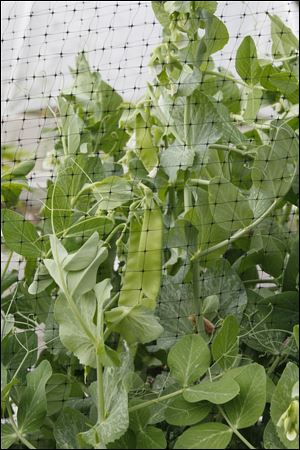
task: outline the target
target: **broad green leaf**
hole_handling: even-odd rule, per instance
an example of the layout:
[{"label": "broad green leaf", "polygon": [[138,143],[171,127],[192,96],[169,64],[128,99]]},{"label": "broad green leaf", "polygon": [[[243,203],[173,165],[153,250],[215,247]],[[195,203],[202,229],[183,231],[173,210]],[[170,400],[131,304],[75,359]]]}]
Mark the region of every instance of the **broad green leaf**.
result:
[{"label": "broad green leaf", "polygon": [[63,409],[61,413],[55,423],[54,431],[53,433],[57,444],[57,448],[66,449],[80,449],[91,448],[90,446],[86,446],[86,444],[81,445],[80,439],[77,438],[78,434],[82,432],[87,431],[89,427],[88,422],[89,422],[88,418],[79,411],[75,409],[67,407]]},{"label": "broad green leaf", "polygon": [[237,319],[232,315],[228,315],[225,319],[220,330],[214,338],[212,345],[212,353],[214,361],[221,367],[225,370],[233,366],[237,356],[239,348],[238,341],[239,325]]},{"label": "broad green leaf", "polygon": [[265,85],[268,89],[272,91],[279,92],[283,95],[290,101],[295,104],[298,102],[299,92],[299,81],[293,73],[284,71],[280,71],[276,68],[266,66],[263,71],[261,75],[261,83]]},{"label": "broad green leaf", "polygon": [[176,141],[167,148],[162,151],[160,158],[160,163],[166,173],[169,177],[170,183],[175,183],[177,178],[178,171],[181,170],[185,171],[192,166],[194,158],[194,151],[188,147],[184,147],[180,144],[176,144]]},{"label": "broad green leaf", "polygon": [[241,112],[243,116],[244,121],[251,123],[256,120],[259,111],[262,105],[262,97],[263,91],[255,87],[250,89],[246,89],[242,91],[242,95]]},{"label": "broad green leaf", "polygon": [[132,187],[130,183],[125,179],[117,176],[111,176],[99,182],[94,183],[92,186],[92,190],[96,198],[99,210],[109,210],[114,209],[121,206],[129,201],[133,199]]},{"label": "broad green leaf", "polygon": [[236,56],[236,61],[235,66],[237,71],[240,76],[246,83],[250,85],[256,85],[259,81],[261,70],[257,57],[256,44],[251,36],[246,36],[243,40],[237,51]]},{"label": "broad green leaf", "polygon": [[[219,224],[213,220],[211,208],[211,203],[208,197],[208,193],[206,189],[197,188],[195,191],[195,201],[196,205],[187,212],[184,216],[185,220],[190,222],[198,229],[198,248],[202,251],[206,250],[212,246],[228,238],[231,234],[229,229],[221,228]],[[226,250],[226,246],[209,254],[200,259],[199,263],[205,267],[213,264],[214,266],[216,261]]]},{"label": "broad green leaf", "polygon": [[206,25],[205,29],[204,42],[206,46],[206,55],[209,56],[214,53],[220,50],[227,44],[229,40],[229,36],[227,28],[223,21],[217,17],[213,15],[209,15],[205,21]]},{"label": "broad green leaf", "polygon": [[198,335],[189,335],[181,338],[171,349],[168,356],[168,364],[172,375],[182,386],[186,387],[201,377],[208,369],[210,362],[210,352],[206,343],[202,337]]},{"label": "broad green leaf", "polygon": [[158,166],[158,148],[153,143],[153,139],[151,133],[151,127],[143,118],[141,114],[138,114],[136,117],[135,131],[136,143],[136,151],[145,168],[150,173],[154,168]]},{"label": "broad green leaf", "polygon": [[189,317],[194,313],[192,298],[193,298],[192,289],[189,284],[176,283],[174,279],[168,275],[162,278],[162,286],[157,305],[157,314],[160,318],[160,322],[164,330],[162,335],[158,339],[157,345],[161,348],[168,350],[177,340],[176,335],[179,337],[194,333],[193,325]]},{"label": "broad green leaf", "polygon": [[169,15],[164,8],[164,4],[163,4],[160,2],[155,1],[151,1],[151,6],[155,15],[156,18],[160,23],[163,27],[167,27],[170,23],[170,17]]},{"label": "broad green leaf", "polygon": [[51,231],[58,233],[62,232],[69,226],[71,219],[72,213],[73,213],[70,202],[70,198],[66,194],[64,190],[62,189],[58,183],[52,183],[47,189],[47,196],[43,210],[44,216],[49,223],[49,227],[53,228],[51,218],[53,215],[53,220],[54,230]]},{"label": "broad green leaf", "polygon": [[253,218],[253,213],[247,198],[243,195],[237,187],[224,178],[218,177],[212,179],[208,187],[208,192],[211,212],[214,219],[220,227],[221,227],[232,232],[236,230],[241,229],[250,224]]},{"label": "broad green leaf", "polygon": [[191,427],[180,436],[177,440],[175,444],[174,449],[226,449],[231,440],[232,434],[232,430],[227,426],[223,424],[219,423],[206,423]]},{"label": "broad green leaf", "polygon": [[199,384],[191,386],[184,391],[183,396],[185,400],[191,403],[199,402],[205,400],[211,403],[218,404],[222,404],[226,403],[231,400],[239,394],[240,390],[239,384],[232,378],[229,376],[225,376],[220,380],[212,382],[208,381],[204,381]]},{"label": "broad green leaf", "polygon": [[[285,330],[292,331],[292,326],[298,322],[298,300],[296,292],[286,292],[265,298],[252,291],[248,291],[248,303],[243,320],[241,325],[243,338],[242,339],[249,347],[263,353],[278,355],[286,350],[286,346],[285,342],[287,334]],[[262,289],[258,292],[262,293]]]},{"label": "broad green leaf", "polygon": [[[96,326],[93,321],[96,310],[96,298],[94,293],[91,291],[82,296],[76,298],[76,305],[81,319],[79,323],[77,315],[71,307],[63,294],[59,295],[55,303],[54,313],[56,321],[59,323],[59,336],[62,343],[66,348],[77,356],[81,364],[96,368],[96,357],[94,343],[89,336],[94,336],[96,339]],[[87,334],[87,329],[90,334]]]},{"label": "broad green leaf", "polygon": [[146,449],[164,449],[167,447],[167,443],[164,432],[160,429],[156,427],[150,426],[149,426],[142,430],[138,433],[136,440],[137,440],[137,448]]},{"label": "broad green leaf", "polygon": [[[22,333],[18,333],[18,337],[11,335],[8,336],[1,342],[2,362],[7,371],[7,381],[9,382],[20,365],[20,368],[18,374],[18,379],[25,383],[25,376],[27,372],[27,367],[30,367],[35,364],[37,356],[37,351],[35,350],[37,347],[37,336],[35,332],[30,330],[31,331],[23,331]],[[27,356],[26,359],[27,350],[32,350]]]},{"label": "broad green leaf", "polygon": [[238,429],[248,427],[254,425],[262,414],[264,410],[266,401],[266,375],[264,367],[255,363],[254,364],[248,365],[236,369],[232,369],[227,373],[240,385],[240,392],[238,396],[224,405],[224,409],[232,425]]},{"label": "broad green leaf", "polygon": [[1,447],[2,449],[6,449],[10,448],[15,441],[17,441],[17,435],[10,424],[6,423],[2,424],[1,422]]},{"label": "broad green leaf", "polygon": [[147,343],[157,339],[162,334],[163,330],[162,326],[159,324],[158,319],[154,316],[153,312],[141,306],[133,307],[120,306],[120,307],[115,308],[105,314],[106,320],[112,324],[114,330],[120,333],[126,340],[130,344],[138,342]]},{"label": "broad green leaf", "polygon": [[284,270],[283,279],[283,290],[286,291],[297,290],[297,280],[298,274],[299,268],[298,270],[299,252],[299,240],[297,239],[296,241],[292,243],[289,257],[286,266]]},{"label": "broad green leaf", "polygon": [[273,423],[270,419],[265,428],[263,436],[263,440],[264,448],[267,449],[281,449],[285,448],[279,438],[277,434],[276,428]]},{"label": "broad green leaf", "polygon": [[14,178],[24,177],[33,169],[35,165],[35,161],[29,161],[23,161],[17,164],[15,164],[7,170],[1,171],[1,178],[13,179]]},{"label": "broad green leaf", "polygon": [[127,430],[127,432],[119,439],[110,444],[106,445],[108,449],[118,449],[122,450],[127,449],[135,449],[136,447],[136,439],[135,435],[131,430]]},{"label": "broad green leaf", "polygon": [[14,251],[19,254],[28,258],[37,258],[41,256],[43,249],[43,247],[36,229],[34,225],[27,221],[25,219],[22,215],[13,211],[6,209],[2,209],[1,213],[2,231],[5,243],[9,249]]},{"label": "broad green leaf", "polygon": [[[124,377],[129,370],[127,358],[125,356],[121,368],[110,367],[105,369],[103,378],[104,388],[104,400],[105,418],[101,422],[97,422],[95,426],[80,435],[85,441],[93,446],[107,444],[120,438],[125,433],[129,426],[128,405],[128,398],[126,389],[123,382]],[[98,403],[96,381],[90,388],[92,397],[96,405]]]},{"label": "broad green leaf", "polygon": [[[229,117],[226,107],[215,101],[212,97],[208,97],[198,89],[190,96],[186,98],[184,117],[184,129],[185,143],[192,149],[199,153],[203,156],[208,144],[212,144],[218,141],[222,137],[228,145],[229,142],[236,143],[240,143],[245,139],[239,131],[232,123]],[[179,117],[177,120],[182,122],[182,118]]]},{"label": "broad green leaf", "polygon": [[205,273],[201,274],[200,279],[200,290],[201,294],[204,298],[210,295],[218,295],[220,304],[219,311],[219,317],[224,318],[228,315],[234,315],[239,322],[242,319],[243,313],[247,303],[247,296],[245,288],[241,280],[235,270],[230,265],[228,261],[222,260],[216,261],[215,259],[213,267],[208,269]]},{"label": "broad green leaf", "polygon": [[282,415],[286,412],[290,405],[293,399],[292,397],[292,393],[294,385],[299,381],[299,370],[296,364],[289,362],[286,366],[282,374],[280,379],[277,384],[272,397],[270,412],[272,421],[276,428],[279,437],[282,442],[285,446],[287,448],[295,449],[298,448],[298,441],[296,437],[294,440],[289,440],[282,426],[278,426],[278,422]]},{"label": "broad green leaf", "polygon": [[216,317],[220,306],[219,297],[220,296],[215,295],[211,295],[206,297],[203,301],[202,313],[207,319],[212,320]]},{"label": "broad green leaf", "polygon": [[103,216],[96,217],[91,217],[77,222],[73,224],[68,228],[67,235],[70,236],[79,235],[77,236],[83,237],[94,231],[97,231],[100,237],[104,236],[111,232],[114,223],[109,217]]},{"label": "broad green leaf", "polygon": [[[270,138],[273,145],[269,146],[265,145],[257,149],[257,155],[254,161],[252,171],[252,177],[254,192],[262,193],[266,199],[274,200],[277,197],[284,196],[290,188],[296,172],[296,165],[298,157],[298,140],[296,135],[292,129],[286,124],[282,124],[277,127],[272,125]],[[251,198],[254,203],[257,202],[257,195],[251,195]]]},{"label": "broad green leaf", "polygon": [[284,242],[275,236],[271,234],[271,230],[266,231],[257,229],[257,231],[251,240],[250,250],[258,249],[260,253],[259,261],[258,262],[260,266],[264,272],[268,273],[276,278],[280,276],[282,272],[286,255],[286,246]]},{"label": "broad green leaf", "polygon": [[61,373],[56,373],[51,376],[46,385],[47,412],[47,415],[50,416],[57,413],[61,410],[69,396],[70,395],[72,386],[71,387],[70,379],[65,375]]},{"label": "broad green leaf", "polygon": [[14,317],[12,314],[2,315],[1,313],[1,341],[11,332],[14,327]]},{"label": "broad green leaf", "polygon": [[85,269],[89,265],[90,265],[95,258],[98,250],[99,237],[97,232],[94,232],[86,242],[75,252],[70,254],[65,258],[63,262],[63,266],[64,270],[69,271],[79,271]]},{"label": "broad green leaf", "polygon": [[169,424],[179,426],[186,426],[193,425],[200,422],[210,413],[211,409],[211,405],[207,402],[202,402],[198,404],[193,405],[187,401],[181,396],[172,400],[168,404],[168,406],[165,411],[165,419]]},{"label": "broad green leaf", "polygon": [[272,48],[273,57],[277,58],[288,57],[297,52],[299,47],[299,42],[297,38],[289,27],[285,25],[282,21],[277,15],[268,14],[271,21]]},{"label": "broad green leaf", "polygon": [[19,402],[17,416],[19,430],[24,433],[35,433],[38,431],[44,420],[47,412],[47,404],[45,387],[47,382],[51,376],[52,372],[51,366],[48,361],[44,360],[39,365],[37,368],[27,375],[27,385]]},{"label": "broad green leaf", "polygon": [[[68,272],[66,279],[68,288],[71,295],[75,296],[79,296],[85,294],[89,291],[95,286],[96,282],[97,272],[100,265],[106,260],[108,255],[108,251],[106,247],[102,247],[99,245],[97,249],[97,252],[95,257],[89,265],[83,270],[77,271]],[[85,257],[85,263],[87,260]]]}]

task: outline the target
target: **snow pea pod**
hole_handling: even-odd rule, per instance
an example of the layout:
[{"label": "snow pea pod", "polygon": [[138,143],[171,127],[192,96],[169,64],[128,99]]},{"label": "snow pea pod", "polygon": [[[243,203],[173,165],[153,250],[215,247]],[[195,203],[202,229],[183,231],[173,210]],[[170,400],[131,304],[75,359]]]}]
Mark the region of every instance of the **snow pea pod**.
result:
[{"label": "snow pea pod", "polygon": [[125,273],[123,277],[122,286],[119,301],[119,305],[128,306],[135,306],[143,302],[143,305],[151,309],[155,309],[155,303],[160,289],[162,258],[161,256],[162,250],[163,226],[161,209],[152,198],[151,201],[144,202],[146,203],[142,224],[139,223],[134,215],[131,220],[127,259]]}]

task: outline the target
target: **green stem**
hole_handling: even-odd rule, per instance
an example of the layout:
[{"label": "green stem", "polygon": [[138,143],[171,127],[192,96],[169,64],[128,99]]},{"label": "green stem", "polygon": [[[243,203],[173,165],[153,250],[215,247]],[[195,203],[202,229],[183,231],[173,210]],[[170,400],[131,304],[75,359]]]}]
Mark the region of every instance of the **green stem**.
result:
[{"label": "green stem", "polygon": [[190,179],[189,182],[189,184],[197,186],[200,185],[200,186],[203,185],[209,185],[210,183],[210,181],[209,180],[199,179]]},{"label": "green stem", "polygon": [[122,223],[118,225],[113,229],[104,242],[107,243],[109,243],[118,231],[123,228],[124,229],[127,225],[127,223]]},{"label": "green stem", "polygon": [[270,375],[272,374],[278,365],[281,359],[281,355],[277,355],[274,360],[272,364],[267,370],[267,374]]},{"label": "green stem", "polygon": [[256,157],[251,153],[249,153],[237,148],[238,147],[227,145],[217,144],[213,144],[209,146],[209,149],[216,149],[225,150],[229,152],[234,152],[240,155],[249,157],[250,158],[254,159]]},{"label": "green stem", "polygon": [[154,404],[162,402],[174,397],[181,395],[183,393],[184,389],[181,389],[179,390],[163,396],[138,404],[129,408],[129,413],[145,408]]},{"label": "green stem", "polygon": [[271,205],[259,218],[254,221],[249,225],[243,229],[238,231],[229,238],[203,251],[199,250],[193,255],[191,259],[192,261],[206,255],[211,253],[228,245],[234,242],[240,238],[245,235],[263,221],[278,205],[281,201],[281,198],[274,201]]},{"label": "green stem", "polygon": [[271,284],[278,284],[278,280],[274,278],[269,278],[271,279],[258,279],[246,280],[242,282],[245,284],[251,284],[255,283],[264,284],[270,283]]},{"label": "green stem", "polygon": [[11,407],[11,406],[8,402],[7,406],[7,410],[9,415],[10,423],[13,429],[17,436],[17,437],[27,448],[32,449],[36,449],[22,434],[22,433],[18,428],[15,422],[13,417],[13,413]]},{"label": "green stem", "polygon": [[229,419],[223,410],[222,407],[218,407],[219,410],[221,414],[224,418],[234,434],[250,449],[254,449],[255,450],[255,447],[239,432],[231,423]]},{"label": "green stem", "polygon": [[9,253],[8,258],[5,264],[3,271],[1,275],[1,281],[3,280],[9,267],[13,254],[13,251],[9,251],[11,252]]},{"label": "green stem", "polygon": [[[216,76],[223,79],[224,80],[233,81],[233,82],[241,85],[244,87],[248,88],[248,89],[252,87],[242,81],[231,76],[230,75],[219,72],[211,71],[205,71],[205,74],[210,75]],[[255,86],[256,89],[265,90],[267,90],[266,89],[260,86]]]},{"label": "green stem", "polygon": [[104,396],[103,375],[103,367],[101,361],[101,356],[97,353],[97,349],[96,348],[96,353],[97,373],[97,389],[98,403],[97,407],[98,413],[98,422],[102,422],[105,418],[105,409]]}]

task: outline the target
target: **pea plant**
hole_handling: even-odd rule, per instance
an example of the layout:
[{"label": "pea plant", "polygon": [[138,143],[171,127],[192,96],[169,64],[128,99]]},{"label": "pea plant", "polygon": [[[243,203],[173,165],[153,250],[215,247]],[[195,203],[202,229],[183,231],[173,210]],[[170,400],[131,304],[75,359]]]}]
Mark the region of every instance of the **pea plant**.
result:
[{"label": "pea plant", "polygon": [[154,1],[151,6],[163,29],[163,42],[153,51],[149,65],[154,79],[138,104],[128,103],[90,67],[84,53],[78,54],[72,86],[57,98],[55,147],[50,156],[55,176],[49,179],[38,219],[33,224],[23,216],[20,197],[22,189],[29,189],[26,178],[33,165],[20,162],[13,167],[8,160],[3,176],[2,232],[9,262],[15,252],[24,260],[24,270],[19,273],[7,262],[2,272],[2,367],[2,448],[217,449],[233,448],[297,449],[299,412],[297,349],[299,345],[298,309],[298,119],[298,39],[276,15],[268,15],[272,40],[272,58],[260,54],[251,35],[243,38],[235,57],[235,74],[215,65],[213,55],[226,46],[229,37],[225,24],[215,15],[217,1]]}]

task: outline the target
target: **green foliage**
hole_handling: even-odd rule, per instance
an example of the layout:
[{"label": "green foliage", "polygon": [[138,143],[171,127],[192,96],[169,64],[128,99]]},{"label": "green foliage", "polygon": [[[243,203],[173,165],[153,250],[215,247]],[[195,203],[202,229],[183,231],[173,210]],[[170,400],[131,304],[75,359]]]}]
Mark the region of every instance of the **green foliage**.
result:
[{"label": "green foliage", "polygon": [[[212,55],[225,47],[229,39],[225,24],[215,14],[218,2],[167,1],[151,3],[156,17],[163,28],[163,41],[152,53],[150,65],[154,78],[140,102],[128,105],[98,73],[91,70],[83,52],[77,57],[73,85],[58,96],[57,124],[53,163],[54,178],[49,182],[39,217],[34,223],[22,215],[21,191],[28,188],[27,177],[34,165],[24,153],[10,147],[4,147],[2,236],[9,257],[2,274],[1,348],[2,448],[126,448],[135,449],[296,448],[299,412],[297,350],[299,346],[298,306],[298,214],[297,163],[298,125],[296,113],[298,85],[296,69],[298,40],[278,16],[270,16],[273,59],[262,58],[251,36],[246,36],[236,52],[235,65],[238,76],[215,66]],[[9,263],[15,251],[25,262],[25,271],[11,270]],[[264,106],[272,110],[269,118],[261,114]],[[134,148],[125,145],[131,137]]]}]

